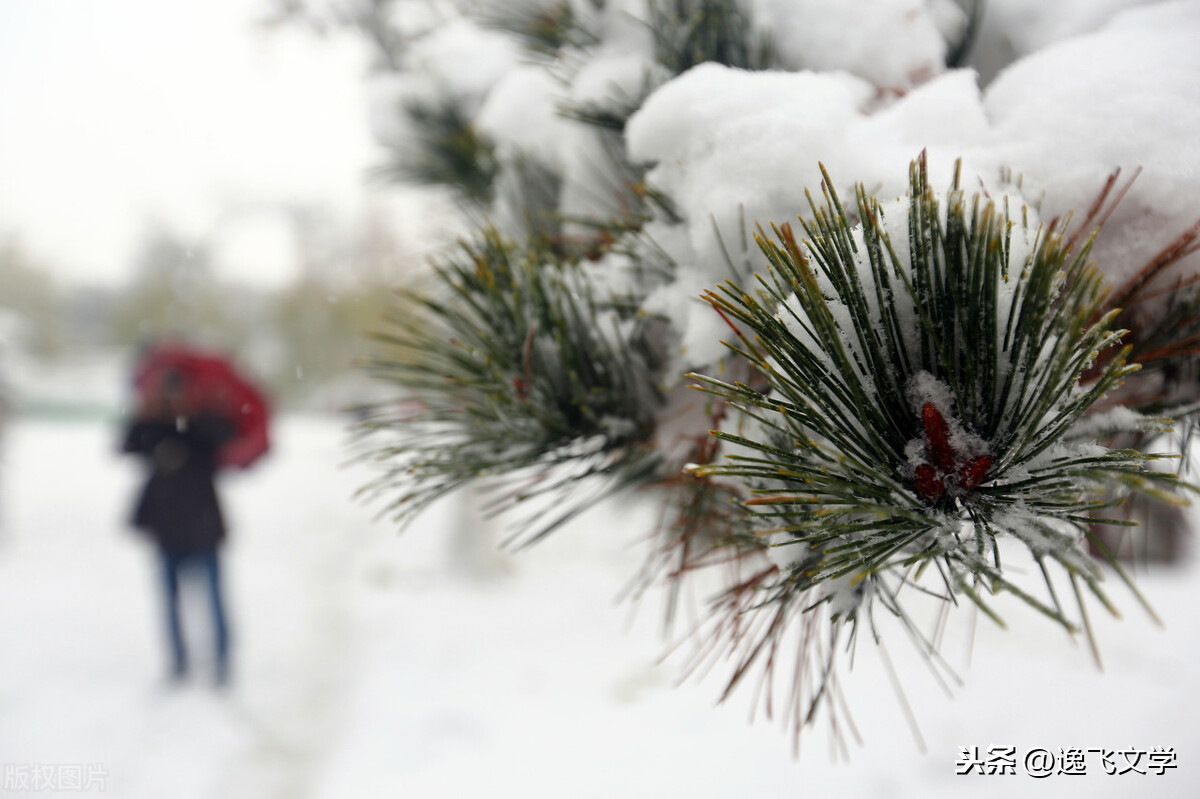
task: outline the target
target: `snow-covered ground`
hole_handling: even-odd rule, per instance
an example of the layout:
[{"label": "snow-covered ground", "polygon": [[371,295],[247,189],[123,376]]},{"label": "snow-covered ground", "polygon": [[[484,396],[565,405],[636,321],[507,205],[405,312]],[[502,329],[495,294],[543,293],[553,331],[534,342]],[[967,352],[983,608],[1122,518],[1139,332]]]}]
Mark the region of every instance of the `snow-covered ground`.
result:
[{"label": "snow-covered ground", "polygon": [[[0,499],[0,794],[51,796],[73,768],[98,769],[107,795],[156,799],[263,797],[576,797],[911,796],[1012,795],[1193,797],[1200,783],[1199,614],[1196,610],[1197,565],[1143,576],[1140,584],[1166,623],[1155,628],[1117,584],[1110,591],[1128,616],[1119,623],[1096,614],[1106,672],[1097,672],[1084,645],[1072,646],[1053,625],[1013,603],[999,603],[1012,627],[1007,633],[980,619],[969,668],[961,642],[951,639],[946,655],[966,681],[948,700],[897,634],[887,640],[928,749],[921,754],[877,656],[864,646],[844,688],[863,742],[851,745],[851,762],[831,762],[827,727],[806,731],[798,761],[776,722],[747,723],[750,696],[743,691],[716,709],[720,674],[676,687],[675,661],[658,662],[663,649],[653,597],[637,610],[614,601],[641,562],[637,542],[654,518],[648,499],[602,509],[529,551],[508,558],[505,573],[481,581],[452,566],[449,541],[459,506],[443,505],[402,537],[349,498],[365,474],[342,463],[342,423],[329,417],[290,417],[278,423],[273,457],[248,474],[225,477],[224,498],[233,529],[226,564],[236,650],[235,684],[224,694],[210,688],[202,659],[192,681],[174,690],[165,684],[156,576],[149,550],[124,527],[139,468],[114,454],[115,428],[104,422],[17,419],[6,433]],[[1036,748],[1175,749],[1178,767],[1164,775],[1105,775],[1098,754],[1088,755],[1086,776],[1028,777],[1019,758]],[[963,747],[1015,746],[1016,776],[954,776]],[[204,614],[188,616],[197,657],[204,652]],[[951,629],[968,627],[964,611]]]}]

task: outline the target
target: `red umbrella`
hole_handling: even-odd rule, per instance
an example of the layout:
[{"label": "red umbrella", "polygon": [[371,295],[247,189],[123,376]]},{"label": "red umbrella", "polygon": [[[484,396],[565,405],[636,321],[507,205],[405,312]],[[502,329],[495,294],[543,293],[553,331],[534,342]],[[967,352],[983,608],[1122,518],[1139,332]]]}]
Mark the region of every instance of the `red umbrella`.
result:
[{"label": "red umbrella", "polygon": [[234,426],[234,434],[217,452],[217,465],[238,468],[247,468],[268,451],[268,405],[261,392],[245,379],[227,359],[182,345],[167,345],[152,348],[143,355],[134,371],[134,385],[143,401],[161,396],[168,376],[174,374],[183,378],[182,387],[190,406],[202,411],[223,417]]}]

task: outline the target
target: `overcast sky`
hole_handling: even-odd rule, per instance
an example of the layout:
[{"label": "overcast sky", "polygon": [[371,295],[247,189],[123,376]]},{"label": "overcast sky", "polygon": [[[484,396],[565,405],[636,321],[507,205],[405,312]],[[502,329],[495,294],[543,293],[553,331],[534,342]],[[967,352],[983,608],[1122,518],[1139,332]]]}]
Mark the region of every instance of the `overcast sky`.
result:
[{"label": "overcast sky", "polygon": [[291,274],[290,244],[284,221],[272,208],[289,203],[322,203],[351,218],[364,203],[364,171],[380,158],[369,137],[364,83],[366,50],[350,37],[322,41],[302,32],[267,33],[253,26],[264,0],[0,0],[0,237],[17,235],[29,251],[45,259],[63,279],[113,283],[124,276],[150,221],[165,223],[216,248],[221,273],[259,284],[276,284]]}]

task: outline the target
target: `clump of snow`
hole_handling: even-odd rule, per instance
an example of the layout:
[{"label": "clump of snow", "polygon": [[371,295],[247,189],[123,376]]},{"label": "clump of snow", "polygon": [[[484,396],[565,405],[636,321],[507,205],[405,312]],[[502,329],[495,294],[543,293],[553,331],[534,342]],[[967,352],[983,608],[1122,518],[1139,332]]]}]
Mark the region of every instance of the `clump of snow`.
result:
[{"label": "clump of snow", "polygon": [[[402,71],[378,73],[371,78],[368,89],[369,97],[368,120],[373,136],[379,141],[392,146],[401,146],[412,134],[402,109],[406,103],[416,100],[454,104],[471,116],[479,110],[490,89],[519,63],[519,49],[509,37],[483,28],[460,16],[432,26],[424,35],[417,36],[405,47]],[[427,24],[429,20],[422,19],[419,24]],[[406,7],[413,4],[397,4]]]},{"label": "clump of snow", "polygon": [[[766,194],[789,178],[800,180],[800,185],[816,185],[820,179],[812,156],[819,153],[820,145],[838,137],[855,118],[862,117],[874,99],[874,88],[849,74],[747,72],[709,63],[696,67],[657,90],[631,119],[625,132],[631,160],[656,165],[648,177],[651,183],[666,191],[687,209],[715,209]],[[714,202],[719,189],[715,175],[721,174],[727,183],[726,201]]]},{"label": "clump of snow", "polygon": [[667,81],[671,76],[667,69],[653,60],[645,51],[610,47],[602,51],[575,74],[571,84],[571,100],[575,103],[621,100],[636,100],[653,88]]},{"label": "clump of snow", "polygon": [[377,76],[368,82],[366,91],[368,96],[367,123],[372,137],[378,142],[387,145],[400,141],[405,134],[407,126],[400,110],[412,81],[400,75],[389,74]]},{"label": "clump of snow", "polygon": [[788,68],[849,72],[881,88],[900,90],[912,88],[942,71],[946,49],[946,40],[942,31],[962,24],[963,15],[943,0],[861,0],[852,4],[840,0],[754,0],[755,24],[770,32],[780,60]]},{"label": "clump of snow", "polygon": [[978,180],[998,174],[998,168],[984,146],[992,134],[971,72],[953,71],[898,99],[881,102],[871,84],[844,73],[778,73],[748,72],[706,63],[669,82],[653,94],[630,121],[626,133],[630,158],[654,165],[647,180],[676,200],[690,227],[703,264],[721,261],[710,215],[728,237],[737,232],[740,207],[749,223],[790,220],[806,209],[805,188],[817,192],[822,180],[818,163],[824,163],[843,198],[852,198],[856,181],[885,198],[900,197],[907,187],[907,164],[923,149],[928,149],[933,184],[948,185],[956,158],[977,153],[981,162],[975,169],[964,168],[964,175]]},{"label": "clump of snow", "polygon": [[499,32],[487,30],[464,18],[449,21],[411,44],[405,54],[405,66],[407,71],[425,76],[444,90],[458,97],[482,98],[496,82],[519,63],[520,55],[519,46],[509,37]]},{"label": "clump of snow", "polygon": [[795,566],[802,563],[811,557],[812,551],[809,545],[796,539],[792,534],[784,532],[777,532],[765,536],[763,540],[766,544],[765,553],[769,561],[779,569],[781,573],[785,573]]},{"label": "clump of snow", "polygon": [[979,70],[984,83],[989,82],[996,73],[1018,58],[1065,39],[1095,31],[1124,9],[1155,3],[1161,0],[1056,0],[1050,3],[1043,0],[987,0],[977,37],[971,52],[970,65]]},{"label": "clump of snow", "polygon": [[[1061,41],[1010,66],[989,88],[983,102],[993,125],[996,157],[1024,177],[1025,196],[1040,200],[1043,219],[1074,212],[1082,217],[1114,168],[1122,168],[1126,177],[1140,167],[1142,172],[1099,236],[1093,252],[1099,266],[1116,285],[1125,281],[1200,216],[1200,64],[1200,3],[1172,2],[1120,14],[1098,32]],[[1187,271],[1194,271],[1200,262],[1193,258]]]},{"label": "clump of snow", "polygon": [[432,0],[428,2],[392,2],[383,5],[381,12],[386,18],[389,27],[405,40],[414,40],[431,33],[450,19],[458,17],[458,11],[445,0]]},{"label": "clump of snow", "polygon": [[[975,74],[969,70],[953,70],[874,110],[854,139],[846,143],[853,155],[874,167],[867,176],[854,179],[870,184],[872,179],[880,180],[885,167],[891,171],[898,162],[903,167],[922,149],[927,150],[933,184],[940,187],[949,184],[954,160],[963,156],[969,163],[982,158],[977,168],[964,171],[964,176],[993,177],[995,165],[982,148],[990,140],[990,125],[983,106]],[[848,167],[858,165],[849,157],[845,157]],[[878,162],[869,161],[873,151]]]},{"label": "clump of snow", "polygon": [[506,73],[489,92],[475,121],[476,127],[493,141],[502,155],[511,157],[519,153],[533,157],[555,170],[561,169],[561,143],[572,124],[557,113],[561,88],[545,70],[530,66],[521,66]]},{"label": "clump of snow", "polygon": [[[665,226],[646,231],[681,265],[674,291],[690,298],[727,276],[729,271],[717,230],[730,240],[736,240],[743,216],[751,227],[757,220],[791,219],[801,207],[804,187],[819,183],[816,152],[854,117],[860,116],[873,97],[873,88],[850,75],[750,73],[706,63],[659,88],[629,121],[626,132],[629,155],[633,161],[656,164],[646,179],[673,199],[686,222],[681,235],[666,236]],[[702,314],[688,313],[681,330],[684,339],[703,349],[691,363],[702,363],[721,349],[709,349],[710,332],[721,333],[708,310]],[[708,328],[703,334],[689,328],[694,322]],[[655,299],[658,308],[673,303],[660,296]]]}]

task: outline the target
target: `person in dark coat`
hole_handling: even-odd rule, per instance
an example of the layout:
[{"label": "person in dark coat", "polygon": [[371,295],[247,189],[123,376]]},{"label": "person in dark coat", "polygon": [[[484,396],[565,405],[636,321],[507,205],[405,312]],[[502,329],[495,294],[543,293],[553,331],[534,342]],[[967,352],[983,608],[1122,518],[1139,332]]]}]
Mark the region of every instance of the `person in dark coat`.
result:
[{"label": "person in dark coat", "polygon": [[181,626],[179,606],[180,578],[191,573],[201,576],[208,589],[215,636],[216,681],[223,685],[228,679],[229,634],[222,595],[218,549],[227,534],[214,483],[217,450],[233,434],[232,426],[224,419],[199,412],[193,407],[182,375],[172,371],[163,378],[158,392],[144,399],[136,417],[126,430],[122,451],[139,455],[146,461],[150,473],[134,507],[133,524],[157,544],[162,568],[172,679],[181,680],[188,672],[188,658]]}]

